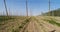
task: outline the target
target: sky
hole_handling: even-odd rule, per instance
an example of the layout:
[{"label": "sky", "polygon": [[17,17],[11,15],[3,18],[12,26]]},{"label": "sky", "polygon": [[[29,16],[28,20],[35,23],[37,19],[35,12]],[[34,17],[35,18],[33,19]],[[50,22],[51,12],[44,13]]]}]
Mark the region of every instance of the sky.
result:
[{"label": "sky", "polygon": [[[35,16],[38,15],[42,14],[40,13],[44,13],[48,12],[48,6],[49,8],[48,4],[48,0],[28,0],[28,7],[29,15],[31,15],[31,14]],[[26,1],[24,0],[6,0],[6,4],[8,9],[9,15],[26,15]],[[50,0],[51,4],[51,10],[54,10],[60,8],[60,3],[59,5],[60,1],[60,0]],[[3,0],[0,0],[0,15],[6,15],[4,4]]]}]

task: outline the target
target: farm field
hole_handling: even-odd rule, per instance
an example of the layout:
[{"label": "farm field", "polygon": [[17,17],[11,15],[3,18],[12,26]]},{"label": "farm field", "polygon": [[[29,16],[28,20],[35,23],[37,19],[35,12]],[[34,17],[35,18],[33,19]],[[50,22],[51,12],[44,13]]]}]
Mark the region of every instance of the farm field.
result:
[{"label": "farm field", "polygon": [[47,16],[35,16],[27,17],[29,18],[22,16],[24,17],[20,16],[17,16],[13,17],[15,16],[11,17],[13,16],[7,17],[6,17],[2,16],[4,17],[0,16],[0,32],[52,32],[50,31],[60,32],[60,17]]},{"label": "farm field", "polygon": [[60,0],[0,0],[0,32],[60,32],[60,1],[59,3]]}]

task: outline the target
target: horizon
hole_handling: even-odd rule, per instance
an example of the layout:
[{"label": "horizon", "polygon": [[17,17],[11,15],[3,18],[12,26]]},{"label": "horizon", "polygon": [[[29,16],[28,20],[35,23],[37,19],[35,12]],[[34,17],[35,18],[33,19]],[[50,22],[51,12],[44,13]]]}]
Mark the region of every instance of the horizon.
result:
[{"label": "horizon", "polygon": [[[48,0],[28,0],[28,6],[29,16],[32,12],[33,17],[34,16],[39,15],[43,12],[44,13],[48,12]],[[25,17],[26,13],[26,5],[24,4],[26,4],[25,0],[6,0],[7,7],[8,9],[9,15],[24,15]],[[51,2],[51,10],[54,10],[60,8],[60,3],[59,5],[60,1],[59,3],[60,0],[56,1],[58,0],[53,0],[49,1]],[[4,4],[3,0],[0,0],[0,15],[6,15],[5,8],[4,9]],[[29,12],[31,11],[31,13]]]}]

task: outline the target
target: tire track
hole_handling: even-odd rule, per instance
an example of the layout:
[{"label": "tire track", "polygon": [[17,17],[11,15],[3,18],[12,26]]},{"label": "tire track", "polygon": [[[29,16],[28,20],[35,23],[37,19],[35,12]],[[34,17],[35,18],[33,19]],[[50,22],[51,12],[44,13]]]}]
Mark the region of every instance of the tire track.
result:
[{"label": "tire track", "polygon": [[34,19],[32,19],[26,28],[24,32],[40,32],[39,27],[35,22]]}]

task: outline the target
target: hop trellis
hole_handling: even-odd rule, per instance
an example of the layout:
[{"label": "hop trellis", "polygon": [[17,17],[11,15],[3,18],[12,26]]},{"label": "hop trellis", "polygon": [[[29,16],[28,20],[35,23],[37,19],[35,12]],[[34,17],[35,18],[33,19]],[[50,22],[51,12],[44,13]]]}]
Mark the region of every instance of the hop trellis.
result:
[{"label": "hop trellis", "polygon": [[[7,17],[8,15],[8,10],[6,2],[6,0],[4,0],[4,4],[6,12]],[[28,0],[26,0],[26,16],[28,16],[28,7],[29,9],[28,4]],[[48,9],[49,13],[51,10],[50,7],[51,9],[51,0],[48,0],[48,7],[49,5]],[[54,14],[52,11],[52,17]],[[50,16],[51,15],[50,12],[48,15]],[[31,12],[30,11],[30,13],[31,13]]]}]

